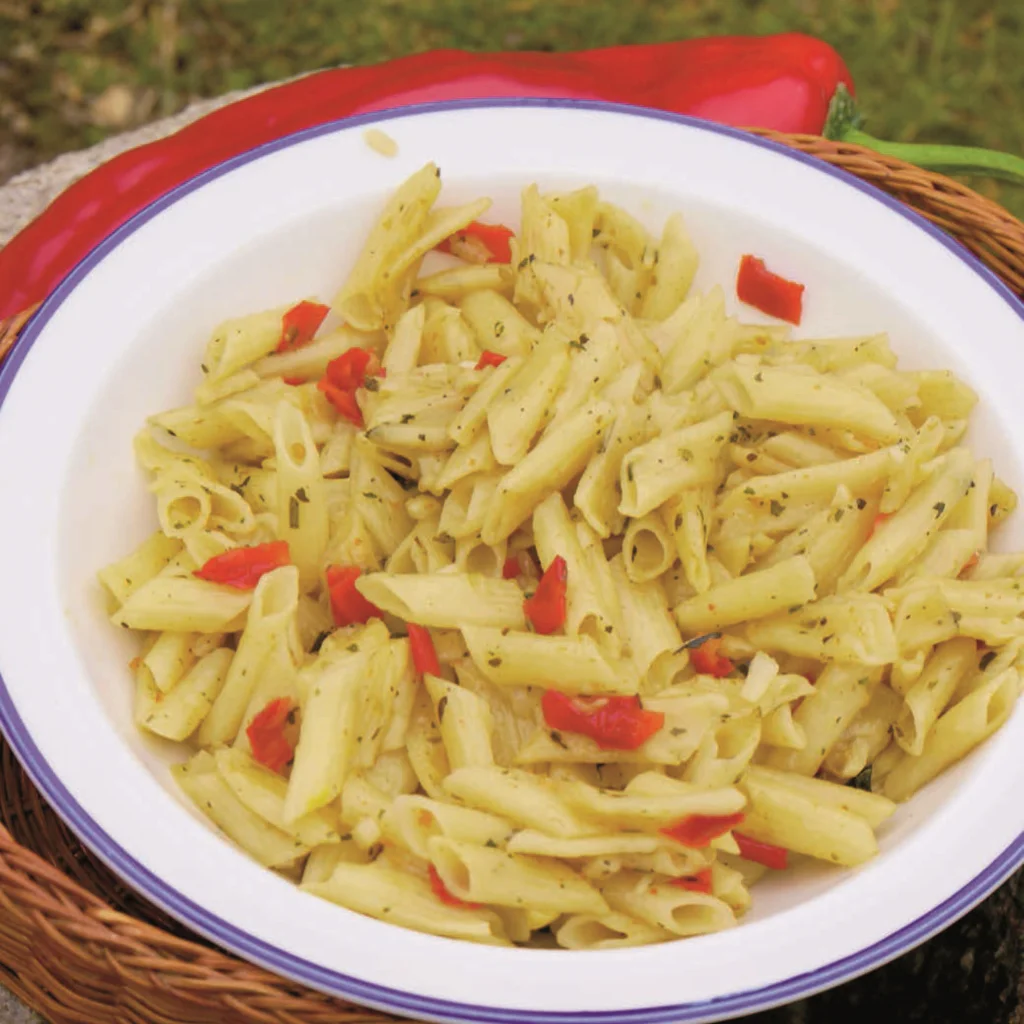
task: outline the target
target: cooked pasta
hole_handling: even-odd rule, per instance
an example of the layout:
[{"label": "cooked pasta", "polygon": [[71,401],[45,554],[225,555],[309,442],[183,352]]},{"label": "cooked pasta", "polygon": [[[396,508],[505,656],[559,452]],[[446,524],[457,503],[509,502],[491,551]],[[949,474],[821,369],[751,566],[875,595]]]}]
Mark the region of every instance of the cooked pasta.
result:
[{"label": "cooked pasta", "polygon": [[802,856],[846,867],[870,859],[895,808],[1005,723],[1018,696],[1024,639],[1023,556],[989,552],[990,535],[1016,506],[1014,492],[960,442],[976,396],[946,370],[903,371],[884,336],[790,339],[788,328],[743,323],[729,313],[725,290],[693,291],[699,255],[678,213],[656,234],[589,188],[559,194],[525,190],[519,232],[477,222],[489,200],[439,207],[440,173],[428,164],[391,196],[330,308],[312,301],[232,319],[213,328],[192,404],[154,415],[133,444],[154,496],[156,532],[99,575],[114,625],[139,633],[140,653],[132,663],[136,724],[182,749],[175,776],[198,810],[252,858],[347,909],[420,931],[485,943],[606,949],[662,942],[733,926],[751,906],[758,878]]}]

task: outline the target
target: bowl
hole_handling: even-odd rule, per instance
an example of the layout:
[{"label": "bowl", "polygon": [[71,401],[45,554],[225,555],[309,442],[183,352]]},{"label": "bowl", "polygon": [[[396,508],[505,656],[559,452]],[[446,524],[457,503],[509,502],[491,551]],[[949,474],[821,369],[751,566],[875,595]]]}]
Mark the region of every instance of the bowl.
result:
[{"label": "bowl", "polygon": [[[0,726],[34,783],[83,842],[137,891],[216,943],[306,985],[382,1009],[436,1020],[494,1022],[605,1022],[712,1021],[793,1000],[860,974],[906,951],[958,918],[1002,882],[1024,859],[1022,709],[991,740],[916,796],[882,829],[880,856],[855,871],[810,866],[757,886],[754,908],[735,930],[657,946],[596,953],[475,946],[407,931],[318,900],[248,860],[189,809],[167,770],[181,749],[143,738],[132,725],[129,661],[137,651],[131,638],[111,629],[94,574],[154,528],[152,500],[134,463],[130,439],[149,413],[187,401],[210,328],[224,318],[315,294],[329,298],[344,278],[386,194],[429,159],[443,168],[447,203],[492,195],[491,219],[514,221],[522,186],[573,187],[591,183],[653,228],[680,209],[702,256],[697,287],[722,283],[730,295],[740,254],[756,252],[777,272],[807,284],[802,336],[888,332],[904,366],[952,368],[982,396],[968,440],[1012,487],[1024,488],[1024,415],[1017,382],[1024,376],[1024,307],[955,242],[890,198],[838,170],[744,133],[673,115],[596,103],[518,99],[441,104],[368,115],[298,133],[237,157],[173,190],[101,243],[44,304],[0,372],[0,473],[5,491],[0,520]],[[389,160],[365,142],[370,125],[386,131],[399,147]],[[1006,548],[1024,545],[1024,525],[1018,513],[998,533]]]}]

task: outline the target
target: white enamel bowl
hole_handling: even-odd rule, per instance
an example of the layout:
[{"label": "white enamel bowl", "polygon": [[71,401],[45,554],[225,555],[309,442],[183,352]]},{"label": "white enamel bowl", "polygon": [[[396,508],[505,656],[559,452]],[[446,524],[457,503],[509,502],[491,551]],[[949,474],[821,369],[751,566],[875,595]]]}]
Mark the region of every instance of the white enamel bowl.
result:
[{"label": "white enamel bowl", "polygon": [[[181,754],[141,738],[132,725],[129,672],[134,642],[109,626],[94,573],[153,530],[154,511],[132,457],[131,438],[147,414],[187,401],[208,332],[220,319],[313,294],[329,298],[345,276],[387,192],[429,159],[443,168],[446,202],[487,194],[496,200],[489,218],[514,222],[522,186],[573,187],[592,182],[655,229],[672,210],[682,210],[702,255],[698,286],[721,282],[729,294],[740,254],[758,253],[774,270],[807,284],[804,335],[887,331],[906,366],[952,368],[982,395],[971,441],[1016,489],[1024,488],[1023,310],[996,280],[947,238],[885,196],[821,164],[735,131],[643,110],[556,101],[456,103],[373,115],[284,138],[198,177],[141,214],[97,248],[45,304],[0,373],[0,724],[33,780],[82,840],[137,890],[222,946],[317,988],[400,1013],[451,1021],[592,1022],[711,1021],[794,999],[869,970],[946,926],[1002,882],[1024,858],[1024,714],[1020,709],[990,742],[903,807],[883,832],[881,856],[860,870],[810,869],[758,885],[753,912],[731,932],[648,948],[590,953],[490,948],[421,935],[362,917],[307,895],[251,862],[208,828],[175,791],[166,767]],[[397,159],[383,159],[362,138],[368,124],[377,124],[399,143]],[[1024,517],[1017,513],[999,536],[1006,547],[1024,544]]]}]

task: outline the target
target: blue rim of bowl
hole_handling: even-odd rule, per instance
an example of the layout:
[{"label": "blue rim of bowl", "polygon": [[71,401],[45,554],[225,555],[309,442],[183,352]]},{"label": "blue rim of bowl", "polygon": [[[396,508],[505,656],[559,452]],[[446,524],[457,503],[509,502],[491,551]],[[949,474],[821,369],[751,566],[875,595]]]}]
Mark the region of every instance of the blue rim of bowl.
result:
[{"label": "blue rim of bowl", "polygon": [[[621,1011],[568,1011],[518,1010],[447,1001],[374,984],[314,964],[254,937],[188,899],[133,858],[97,825],[49,767],[20,717],[4,681],[0,675],[0,728],[29,777],[69,828],[101,861],[146,898],[209,940],[272,971],[334,995],[391,1012],[424,1014],[439,1019],[483,1024],[699,1024],[763,1010],[803,998],[859,976],[903,954],[955,922],[1004,882],[1024,861],[1024,832],[960,891],[909,924],[856,953],[816,969],[767,986],[700,1001]],[[1024,306],[1006,285],[957,241],[894,198],[846,172],[782,144],[739,130],[683,115],[641,107],[587,100],[494,98],[413,105],[341,119],[293,133],[237,155],[184,182],[144,208],[104,239],[69,273],[28,322],[0,370],[0,410],[26,354],[58,308],[90,270],[137,229],[184,196],[236,168],[287,147],[334,132],[415,115],[485,108],[522,108],[590,110],[666,122],[728,137],[771,151],[833,177],[861,191],[913,223],[976,272],[1024,321]]]}]

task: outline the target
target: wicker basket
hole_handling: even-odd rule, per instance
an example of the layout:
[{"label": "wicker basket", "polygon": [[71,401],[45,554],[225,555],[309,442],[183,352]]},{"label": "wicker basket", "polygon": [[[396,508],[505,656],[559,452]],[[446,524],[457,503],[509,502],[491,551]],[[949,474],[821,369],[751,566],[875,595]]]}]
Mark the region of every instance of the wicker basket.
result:
[{"label": "wicker basket", "polygon": [[[5,744],[0,739],[0,981],[51,1020],[60,1024],[109,1024],[113,1020],[162,1024],[246,1022],[252,1024],[352,1024],[396,1019],[312,991],[224,953],[176,923],[125,886],[78,843],[36,791]],[[814,137],[760,133],[850,172],[896,197],[951,234],[1000,276],[1017,295],[1024,295],[1024,225],[995,203],[956,182],[862,148]],[[0,323],[0,361],[7,354],[33,310]]]}]

